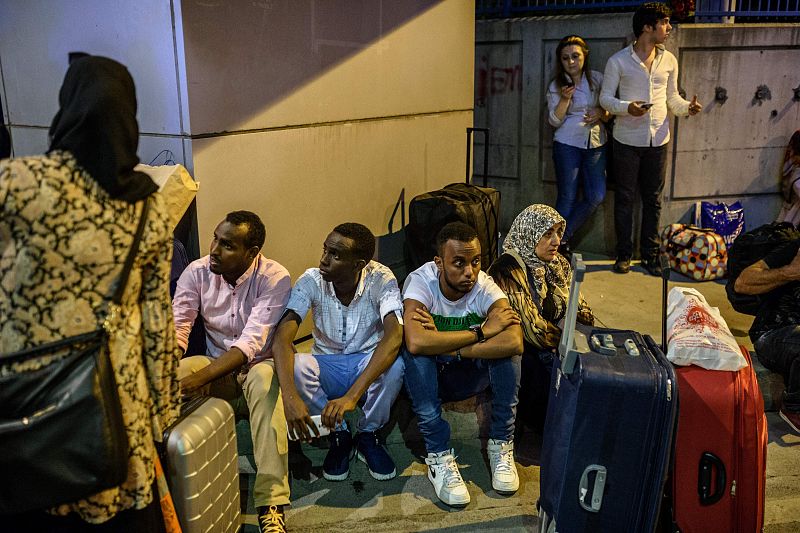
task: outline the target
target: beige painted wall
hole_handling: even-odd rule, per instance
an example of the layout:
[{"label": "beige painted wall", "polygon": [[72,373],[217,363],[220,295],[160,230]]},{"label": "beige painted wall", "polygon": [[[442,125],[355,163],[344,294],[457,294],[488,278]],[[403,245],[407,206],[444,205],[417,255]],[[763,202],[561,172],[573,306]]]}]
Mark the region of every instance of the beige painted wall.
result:
[{"label": "beige painted wall", "polygon": [[364,223],[378,235],[385,233],[390,212],[403,186],[408,197],[464,178],[465,128],[472,125],[472,81],[474,34],[474,3],[462,0],[397,2],[393,0],[304,2],[240,3],[242,10],[235,13],[222,4],[211,6],[198,0],[182,2],[186,49],[185,53],[192,132],[192,148],[195,178],[202,183],[198,197],[198,220],[201,250],[205,249],[214,227],[230,209],[252,209],[264,218],[269,236],[265,252],[288,267],[294,278],[318,262],[322,241],[334,225],[348,220]]},{"label": "beige painted wall", "polygon": [[265,254],[286,266],[295,278],[307,268],[317,266],[324,238],[335,225],[348,221],[362,222],[378,234],[385,234],[387,222],[401,189],[406,187],[406,198],[462,178],[465,148],[461,133],[471,123],[472,113],[461,112],[290,129],[194,140],[194,162],[196,174],[202,184],[198,196],[201,250],[205,250],[214,228],[227,212],[236,209],[252,210],[261,216],[267,228]]},{"label": "beige painted wall", "polygon": [[31,0],[23,2],[0,2],[0,57],[4,111],[11,125],[15,155],[40,153],[47,149],[47,127],[57,108],[57,92],[66,69],[69,50],[107,55],[128,65],[137,86],[141,136],[139,154],[144,163],[168,147],[201,184],[197,202],[200,248],[204,253],[215,225],[229,210],[249,209],[264,217],[268,234],[265,253],[287,266],[294,278],[318,262],[322,239],[335,224],[348,220],[366,223],[377,235],[383,234],[398,194],[405,186],[407,198],[464,178],[465,128],[472,125],[474,21],[474,2],[470,0],[138,0],[134,3],[118,0]]},{"label": "beige painted wall", "polygon": [[474,5],[470,0],[372,0],[360,2],[349,0],[276,0],[272,2],[183,0],[182,7],[192,135],[354,120],[471,108],[472,101],[472,44],[474,36]]}]

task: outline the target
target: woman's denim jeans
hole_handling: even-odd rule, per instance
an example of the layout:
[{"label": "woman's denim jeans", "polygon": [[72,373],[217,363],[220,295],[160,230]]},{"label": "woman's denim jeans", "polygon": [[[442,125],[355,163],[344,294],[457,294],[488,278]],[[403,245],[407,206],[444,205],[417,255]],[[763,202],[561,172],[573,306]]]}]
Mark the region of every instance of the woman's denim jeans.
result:
[{"label": "woman's denim jeans", "polygon": [[[568,240],[585,222],[594,211],[603,201],[606,191],[606,151],[605,146],[594,148],[577,148],[556,141],[553,145],[553,155],[558,189],[556,209],[566,219],[566,229],[564,240]],[[583,198],[578,201],[578,189],[581,184],[583,188]]]},{"label": "woman's denim jeans", "polygon": [[490,438],[507,441],[513,440],[521,370],[521,355],[496,359],[466,359],[459,361],[450,356],[416,356],[403,349],[401,353],[405,364],[405,383],[428,453],[436,453],[449,450],[450,426],[442,417],[441,402],[462,400],[475,395],[490,387],[492,395]]}]

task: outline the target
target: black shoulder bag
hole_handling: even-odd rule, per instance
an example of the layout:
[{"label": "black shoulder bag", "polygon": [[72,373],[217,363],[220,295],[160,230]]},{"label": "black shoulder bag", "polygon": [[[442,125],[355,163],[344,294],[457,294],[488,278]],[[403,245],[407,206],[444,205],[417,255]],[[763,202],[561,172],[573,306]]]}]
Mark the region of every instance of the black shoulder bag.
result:
[{"label": "black shoulder bag", "polygon": [[0,514],[11,514],[50,507],[71,502],[121,484],[127,477],[128,443],[117,386],[108,352],[109,336],[116,331],[115,320],[144,229],[148,208],[146,198],[131,249],[126,259],[108,309],[97,330],[10,354],[0,355],[0,364],[18,363],[61,352],[67,355],[37,370],[0,376]]}]

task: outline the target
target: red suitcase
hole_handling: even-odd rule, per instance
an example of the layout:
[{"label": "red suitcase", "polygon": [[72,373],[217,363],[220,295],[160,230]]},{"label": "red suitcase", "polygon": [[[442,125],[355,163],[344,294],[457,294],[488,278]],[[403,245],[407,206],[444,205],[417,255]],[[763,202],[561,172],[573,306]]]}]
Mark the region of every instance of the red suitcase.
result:
[{"label": "red suitcase", "polygon": [[742,351],[750,365],[737,372],[707,370],[693,365],[676,369],[680,399],[672,481],[673,519],[681,533],[742,532],[752,533],[763,531],[766,472],[767,426],[763,402],[749,353],[743,346]]}]

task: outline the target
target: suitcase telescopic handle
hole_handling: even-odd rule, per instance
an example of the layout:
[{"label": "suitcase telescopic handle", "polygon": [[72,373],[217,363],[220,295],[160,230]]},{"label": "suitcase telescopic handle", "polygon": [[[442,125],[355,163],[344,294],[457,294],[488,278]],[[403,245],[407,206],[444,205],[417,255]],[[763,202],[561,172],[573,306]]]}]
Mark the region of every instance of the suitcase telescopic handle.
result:
[{"label": "suitcase telescopic handle", "polygon": [[396,203],[393,210],[388,223],[388,233],[391,234],[393,233],[393,225],[395,217],[397,213],[398,209],[400,209],[401,217],[401,225],[400,229],[404,228],[406,224],[405,213],[405,190],[406,189],[402,188],[400,194]]},{"label": "suitcase telescopic handle", "polygon": [[[560,369],[562,374],[569,375],[573,372],[579,354],[588,351],[588,342],[583,335],[580,348],[577,341],[583,334],[576,331],[576,327],[579,297],[569,298],[561,337],[558,347],[558,353],[561,360]],[[570,288],[570,295],[580,295],[580,286],[583,280],[586,269],[585,264],[582,259],[582,254],[574,253],[572,257],[572,278]]]},{"label": "suitcase telescopic handle", "polygon": [[[700,500],[700,504],[704,506],[711,505],[719,501],[722,497],[726,488],[726,470],[724,464],[721,459],[711,452],[704,452],[701,456],[699,464],[698,475],[698,492]],[[716,476],[715,489],[713,493],[711,491],[712,470],[716,469]]]},{"label": "suitcase telescopic handle", "polygon": [[465,183],[470,184],[470,168],[473,132],[480,132],[484,134],[484,148],[483,171],[483,187],[487,187],[488,179],[488,161],[489,139],[489,128],[477,128],[470,127],[466,128],[467,134],[466,171]]},{"label": "suitcase telescopic handle", "polygon": [[660,254],[659,259],[662,272],[662,307],[661,311],[662,317],[662,353],[667,354],[668,345],[667,332],[667,304],[668,288],[670,277],[671,267],[668,255],[666,254]]},{"label": "suitcase telescopic handle", "polygon": [[[593,464],[586,467],[581,477],[578,490],[578,500],[581,507],[587,511],[596,513],[599,512],[602,506],[603,495],[607,477],[607,469],[601,465]],[[592,471],[596,473],[593,486],[591,491],[589,491],[589,476]],[[591,499],[587,505],[587,497]]]}]

